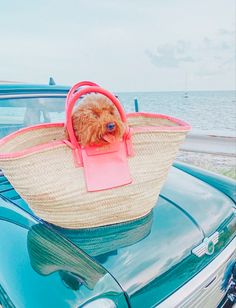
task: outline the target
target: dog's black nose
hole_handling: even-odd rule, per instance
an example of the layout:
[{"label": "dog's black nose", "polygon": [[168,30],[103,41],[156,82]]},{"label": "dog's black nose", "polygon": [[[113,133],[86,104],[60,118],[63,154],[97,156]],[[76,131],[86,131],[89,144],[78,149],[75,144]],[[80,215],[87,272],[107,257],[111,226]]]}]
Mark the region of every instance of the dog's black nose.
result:
[{"label": "dog's black nose", "polygon": [[113,122],[109,122],[106,126],[107,130],[110,132],[112,132],[115,128],[116,124]]}]

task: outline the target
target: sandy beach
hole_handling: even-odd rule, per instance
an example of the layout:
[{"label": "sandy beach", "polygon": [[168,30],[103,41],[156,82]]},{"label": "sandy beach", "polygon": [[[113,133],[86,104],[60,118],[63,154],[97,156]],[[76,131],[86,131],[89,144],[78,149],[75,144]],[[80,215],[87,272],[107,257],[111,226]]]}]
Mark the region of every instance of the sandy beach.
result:
[{"label": "sandy beach", "polygon": [[205,135],[189,134],[186,139],[181,148],[177,156],[177,160],[195,165],[230,177],[236,180],[236,137],[230,137],[210,135]]}]

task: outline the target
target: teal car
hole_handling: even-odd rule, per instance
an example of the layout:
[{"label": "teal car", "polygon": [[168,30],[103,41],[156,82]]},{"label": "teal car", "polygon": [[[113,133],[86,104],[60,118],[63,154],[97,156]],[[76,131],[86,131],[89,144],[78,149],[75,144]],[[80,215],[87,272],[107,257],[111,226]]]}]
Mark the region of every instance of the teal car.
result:
[{"label": "teal car", "polygon": [[[165,308],[180,307],[233,307],[236,300],[236,183],[232,180],[189,165],[176,162],[170,171],[166,182],[153,210],[146,216],[130,222],[95,228],[75,230],[65,229],[50,224],[35,216],[26,203],[17,193],[2,172],[0,172],[0,306],[21,308],[80,307],[90,308],[157,307]],[[0,139],[14,131],[26,126],[44,122],[59,122],[64,120],[64,103],[69,88],[55,85],[5,84],[0,84]]]}]

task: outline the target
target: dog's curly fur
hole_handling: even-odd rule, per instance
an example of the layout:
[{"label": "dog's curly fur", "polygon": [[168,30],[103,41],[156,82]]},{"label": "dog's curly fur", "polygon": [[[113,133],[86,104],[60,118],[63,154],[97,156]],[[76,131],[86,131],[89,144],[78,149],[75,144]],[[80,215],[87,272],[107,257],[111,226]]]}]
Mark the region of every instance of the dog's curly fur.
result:
[{"label": "dog's curly fur", "polygon": [[[89,94],[84,97],[79,104],[74,110],[72,114],[72,122],[75,134],[78,141],[82,146],[93,145],[105,145],[121,139],[125,131],[125,127],[121,119],[118,111],[112,102],[108,98],[103,95],[99,94]],[[106,128],[109,123],[115,123],[114,128],[111,132]]]}]

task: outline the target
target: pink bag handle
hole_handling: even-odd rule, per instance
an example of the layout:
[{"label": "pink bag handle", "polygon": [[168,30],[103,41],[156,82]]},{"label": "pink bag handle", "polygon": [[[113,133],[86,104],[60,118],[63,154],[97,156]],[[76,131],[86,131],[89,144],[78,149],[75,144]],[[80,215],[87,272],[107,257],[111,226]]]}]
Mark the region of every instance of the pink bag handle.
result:
[{"label": "pink bag handle", "polygon": [[125,112],[117,98],[112,94],[108,91],[98,86],[88,86],[90,87],[83,88],[74,94],[71,95],[72,91],[69,92],[67,96],[65,108],[66,108],[66,129],[67,129],[72,147],[74,150],[74,156],[78,166],[82,166],[82,160],[81,151],[79,143],[78,143],[73,129],[72,120],[72,111],[74,106],[76,102],[80,97],[90,93],[99,93],[105,96],[109,99],[110,99],[117,109],[120,115],[122,121],[126,124],[127,121]]},{"label": "pink bag handle", "polygon": [[93,82],[87,81],[82,81],[80,82],[75,84],[69,91],[67,95],[67,104],[69,100],[76,92],[76,90],[80,90],[78,89],[85,86],[99,86],[99,85]]}]

